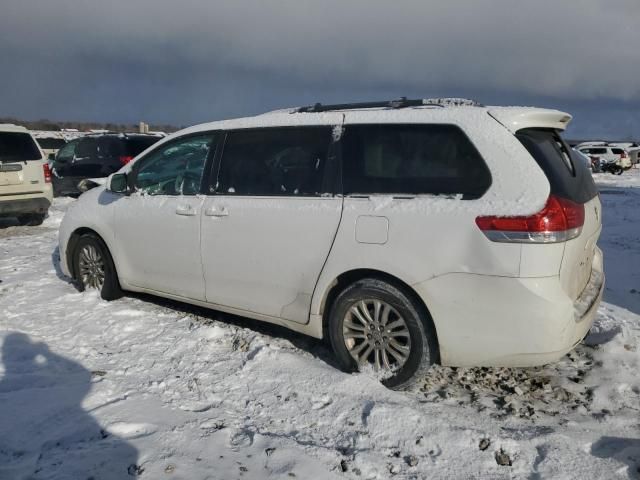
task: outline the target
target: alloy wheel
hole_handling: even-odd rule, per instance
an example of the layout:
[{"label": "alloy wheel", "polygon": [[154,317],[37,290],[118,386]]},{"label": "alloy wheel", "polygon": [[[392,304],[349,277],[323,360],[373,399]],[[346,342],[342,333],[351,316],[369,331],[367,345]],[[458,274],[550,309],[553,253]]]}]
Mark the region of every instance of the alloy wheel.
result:
[{"label": "alloy wheel", "polygon": [[409,330],[406,322],[396,309],[386,302],[376,299],[365,299],[354,303],[348,310],[343,320],[343,337],[346,348],[353,359],[360,365],[371,364],[376,371],[381,370],[395,371],[402,367],[409,357],[411,350],[411,339]]},{"label": "alloy wheel", "polygon": [[100,290],[104,284],[105,278],[105,263],[102,255],[94,245],[84,245],[80,251],[79,258],[79,271],[82,282],[84,286]]}]

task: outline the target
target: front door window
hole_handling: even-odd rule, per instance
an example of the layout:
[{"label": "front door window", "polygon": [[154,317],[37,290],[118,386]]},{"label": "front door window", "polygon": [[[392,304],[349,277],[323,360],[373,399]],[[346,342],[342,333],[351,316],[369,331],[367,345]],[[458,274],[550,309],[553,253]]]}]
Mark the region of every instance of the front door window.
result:
[{"label": "front door window", "polygon": [[206,160],[214,147],[214,134],[207,134],[199,136],[191,136],[168,144],[151,153],[142,160],[134,182],[136,190],[146,195],[194,195],[199,192]]}]

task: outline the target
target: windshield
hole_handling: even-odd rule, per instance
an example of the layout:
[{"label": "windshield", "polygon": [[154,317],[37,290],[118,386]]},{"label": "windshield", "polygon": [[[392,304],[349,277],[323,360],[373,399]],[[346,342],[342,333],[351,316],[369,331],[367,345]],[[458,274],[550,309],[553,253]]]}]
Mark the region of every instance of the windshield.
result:
[{"label": "windshield", "polygon": [[0,162],[16,162],[34,160],[40,160],[42,157],[39,149],[29,134],[18,132],[0,132]]}]

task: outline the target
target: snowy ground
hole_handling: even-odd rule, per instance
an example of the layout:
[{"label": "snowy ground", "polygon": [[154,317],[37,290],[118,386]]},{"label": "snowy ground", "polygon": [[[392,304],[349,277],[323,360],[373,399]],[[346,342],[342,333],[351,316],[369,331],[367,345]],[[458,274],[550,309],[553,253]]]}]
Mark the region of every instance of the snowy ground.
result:
[{"label": "snowy ground", "polygon": [[118,479],[138,477],[151,479],[376,478],[640,478],[640,169],[619,176],[597,174],[604,205],[605,228],[600,244],[605,251],[608,286],[596,325],[584,345],[555,365],[531,369],[468,369],[434,368],[416,391],[393,393],[365,374],[346,375],[335,368],[329,351],[322,343],[273,326],[148,297],[133,296],[108,304],[92,293],[79,293],[59,271],[55,231],[70,200],[57,200],[43,227],[17,227],[6,221],[0,225],[0,479]]}]

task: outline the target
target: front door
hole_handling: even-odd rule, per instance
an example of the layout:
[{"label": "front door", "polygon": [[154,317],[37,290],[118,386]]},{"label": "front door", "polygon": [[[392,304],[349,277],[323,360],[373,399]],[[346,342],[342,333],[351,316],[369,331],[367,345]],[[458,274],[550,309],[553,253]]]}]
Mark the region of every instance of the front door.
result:
[{"label": "front door", "polygon": [[[241,310],[303,323],[307,322],[312,295],[318,278],[332,245],[341,217],[342,199],[332,193],[331,177],[333,126],[302,126],[231,131],[227,134],[213,195],[207,197],[203,206],[202,225],[202,255],[206,286],[206,298],[208,302]],[[335,115],[336,125],[342,122],[342,115]]]},{"label": "front door", "polygon": [[119,251],[120,276],[128,283],[135,286],[188,298],[204,300],[204,284],[200,254],[200,216],[203,198],[199,196],[205,164],[215,151],[217,135],[213,132],[182,137],[162,145],[136,162],[131,173],[134,192],[115,204],[116,239]]}]

